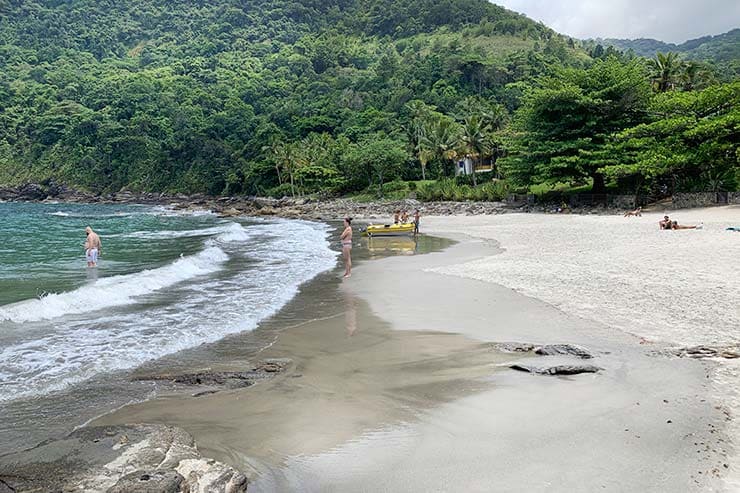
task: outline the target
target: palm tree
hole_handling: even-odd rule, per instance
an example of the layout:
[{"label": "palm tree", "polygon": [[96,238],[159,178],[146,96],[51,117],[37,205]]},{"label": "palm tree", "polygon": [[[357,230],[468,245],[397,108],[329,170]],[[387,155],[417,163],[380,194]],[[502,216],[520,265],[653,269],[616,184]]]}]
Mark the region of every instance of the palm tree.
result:
[{"label": "palm tree", "polygon": [[713,77],[712,73],[701,63],[694,61],[689,61],[681,65],[681,71],[679,75],[679,79],[682,90],[689,91],[706,87],[711,81]]},{"label": "palm tree", "polygon": [[650,71],[651,82],[656,92],[665,92],[674,88],[677,74],[680,67],[678,56],[675,52],[671,52],[664,54],[659,52],[654,59],[647,60]]},{"label": "palm tree", "polygon": [[271,156],[274,161],[278,179],[279,185],[282,185],[281,161],[278,157],[281,151],[280,150],[281,143],[277,140],[273,140],[270,145],[263,146],[262,151],[267,153]]},{"label": "palm tree", "polygon": [[282,184],[281,171],[289,176],[292,197],[295,197],[295,192],[294,175],[297,153],[298,148],[295,143],[286,143],[275,141],[269,148],[275,162],[280,184]]},{"label": "palm tree", "polygon": [[462,129],[461,141],[466,151],[473,160],[473,185],[477,187],[476,170],[475,172],[476,160],[481,163],[485,146],[486,136],[488,126],[484,120],[476,113],[465,118]]},{"label": "palm tree", "polygon": [[425,180],[426,165],[429,160],[429,150],[424,148],[422,144],[423,134],[426,126],[435,108],[436,107],[427,105],[421,100],[413,100],[405,105],[411,115],[410,130],[409,128],[413,140],[415,153],[416,152],[421,165],[422,175],[422,179]]},{"label": "palm tree", "polygon": [[447,160],[452,161],[456,158],[458,154],[457,150],[460,142],[460,135],[461,131],[460,127],[455,121],[447,117],[441,116],[427,122],[425,126],[421,141],[423,147],[428,150],[427,156],[445,161]]}]

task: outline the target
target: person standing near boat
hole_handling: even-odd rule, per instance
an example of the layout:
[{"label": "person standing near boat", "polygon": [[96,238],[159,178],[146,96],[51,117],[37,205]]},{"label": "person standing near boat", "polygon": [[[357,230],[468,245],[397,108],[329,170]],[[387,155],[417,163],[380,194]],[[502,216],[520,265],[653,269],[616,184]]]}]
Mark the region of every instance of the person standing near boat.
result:
[{"label": "person standing near boat", "polygon": [[99,235],[93,231],[89,225],[85,230],[87,237],[84,246],[86,255],[87,265],[89,267],[97,267],[98,258],[102,250],[102,244]]},{"label": "person standing near boat", "polygon": [[413,215],[414,231],[414,235],[418,235],[419,234],[420,214],[419,209],[416,209]]},{"label": "person standing near boat", "polygon": [[340,237],[345,266],[344,278],[349,278],[351,275],[351,268],[352,264],[351,260],[352,238],[352,231],[351,224],[352,218],[346,217],[344,219],[344,229]]}]

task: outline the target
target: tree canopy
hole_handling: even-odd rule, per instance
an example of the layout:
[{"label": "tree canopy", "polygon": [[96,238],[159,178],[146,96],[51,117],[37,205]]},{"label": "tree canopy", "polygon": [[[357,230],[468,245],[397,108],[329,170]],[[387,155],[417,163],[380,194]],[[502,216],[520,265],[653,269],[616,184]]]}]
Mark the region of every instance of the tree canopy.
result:
[{"label": "tree canopy", "polygon": [[[734,95],[733,74],[706,62],[688,62],[668,53],[653,62],[559,35],[545,26],[483,0],[241,0],[188,0],[175,4],[161,0],[78,0],[63,2],[0,0],[0,185],[52,178],[96,192],[135,191],[269,195],[340,194],[372,188],[382,192],[386,179],[438,179],[452,176],[455,161],[466,156],[495,170],[485,180],[504,178],[514,187],[553,182],[593,183],[596,190],[629,174],[657,180],[660,168],[667,173],[706,177],[708,170],[735,176],[737,163],[730,109],[706,116],[705,100],[712,94]],[[666,145],[657,130],[685,117],[691,124],[668,135],[676,140],[675,155],[650,171],[646,154]]]}]

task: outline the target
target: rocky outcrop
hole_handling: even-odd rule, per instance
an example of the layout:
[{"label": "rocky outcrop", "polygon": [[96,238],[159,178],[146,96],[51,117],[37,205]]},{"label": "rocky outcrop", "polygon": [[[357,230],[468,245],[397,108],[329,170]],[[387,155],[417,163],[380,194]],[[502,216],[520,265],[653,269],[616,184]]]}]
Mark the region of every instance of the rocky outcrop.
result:
[{"label": "rocky outcrop", "polygon": [[559,344],[537,345],[525,343],[497,343],[493,345],[497,350],[512,353],[533,353],[542,356],[552,356],[556,355],[573,356],[582,359],[589,359],[593,358],[592,354],[582,347],[570,344]]},{"label": "rocky outcrop", "polygon": [[170,426],[140,424],[136,425],[88,427],[77,430],[64,439],[46,442],[26,451],[0,457],[0,487],[13,492],[52,491],[88,491],[118,493],[188,492],[241,493],[247,490],[247,477],[230,466],[201,456],[191,436],[182,429]]},{"label": "rocky outcrop", "polygon": [[520,371],[544,375],[572,375],[584,373],[595,373],[602,370],[602,368],[592,365],[564,365],[546,366],[542,367],[530,365],[518,364],[511,364],[509,368]]},{"label": "rocky outcrop", "polygon": [[92,194],[75,190],[53,180],[49,179],[39,183],[28,183],[13,187],[4,187],[0,188],[0,200],[9,201],[30,201],[34,202],[51,201],[84,202],[98,202],[100,198]]},{"label": "rocky outcrop", "polygon": [[263,360],[243,371],[222,371],[204,370],[196,372],[173,374],[137,375],[132,379],[136,381],[151,381],[168,382],[174,384],[197,388],[196,396],[215,393],[222,390],[249,387],[260,381],[268,379],[286,370],[292,362],[290,359],[280,358],[272,358]]},{"label": "rocky outcrop", "polygon": [[551,345],[544,345],[534,349],[535,354],[544,356],[563,355],[574,356],[583,359],[590,359],[594,357],[582,347],[569,344],[553,344]]},{"label": "rocky outcrop", "polygon": [[508,365],[510,369],[541,375],[573,375],[585,373],[596,373],[604,369],[597,366],[577,363],[571,363],[567,360],[573,358],[581,359],[592,359],[593,355],[585,348],[570,344],[555,344],[537,345],[526,343],[507,342],[509,343],[495,343],[493,346],[496,350],[509,353],[518,353],[549,357],[554,356],[556,360],[566,360],[565,362],[558,361],[558,364],[544,365],[530,364],[526,362],[520,362]]},{"label": "rocky outcrop", "polygon": [[348,216],[361,219],[380,218],[390,221],[397,209],[411,212],[418,208],[422,215],[489,215],[516,212],[599,214],[610,214],[623,211],[623,207],[582,206],[563,209],[557,204],[539,204],[518,200],[516,196],[506,202],[422,202],[412,199],[392,201],[380,200],[369,202],[359,202],[347,199],[318,199],[303,197],[294,198],[286,197],[280,199],[248,196],[211,197],[200,194],[189,195],[140,192],[122,189],[117,192],[95,194],[71,189],[50,179],[40,184],[28,183],[18,187],[0,188],[0,200],[27,201],[61,200],[69,202],[96,203],[134,203],[167,205],[177,210],[192,211],[210,210],[223,217],[252,216],[275,216],[298,219],[321,220],[335,220]]},{"label": "rocky outcrop", "polygon": [[669,349],[665,351],[668,355],[682,357],[687,357],[697,359],[712,358],[735,359],[740,358],[740,344],[732,344],[734,345],[720,346],[713,346],[703,345],[686,347]]}]

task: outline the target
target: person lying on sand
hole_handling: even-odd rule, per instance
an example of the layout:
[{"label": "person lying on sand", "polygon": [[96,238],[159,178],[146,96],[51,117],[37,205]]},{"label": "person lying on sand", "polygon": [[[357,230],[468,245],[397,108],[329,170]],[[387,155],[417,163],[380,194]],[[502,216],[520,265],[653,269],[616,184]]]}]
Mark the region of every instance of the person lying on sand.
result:
[{"label": "person lying on sand", "polygon": [[672,223],[668,215],[664,216],[663,220],[659,221],[659,225],[661,230],[666,230],[671,229]]},{"label": "person lying on sand", "polygon": [[637,209],[630,211],[625,212],[624,217],[640,217],[642,216],[641,211],[641,207],[638,207]]},{"label": "person lying on sand", "polygon": [[677,221],[672,221],[670,228],[666,228],[669,229],[675,230],[696,229],[701,229],[703,228],[703,224],[699,223],[701,224],[694,226],[689,226],[679,225]]}]

